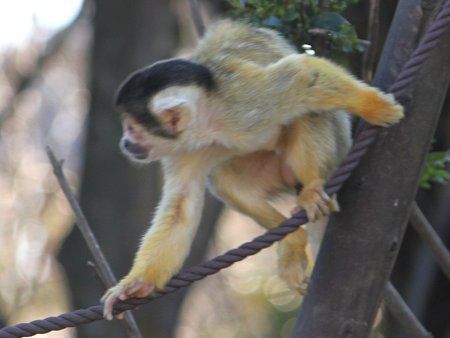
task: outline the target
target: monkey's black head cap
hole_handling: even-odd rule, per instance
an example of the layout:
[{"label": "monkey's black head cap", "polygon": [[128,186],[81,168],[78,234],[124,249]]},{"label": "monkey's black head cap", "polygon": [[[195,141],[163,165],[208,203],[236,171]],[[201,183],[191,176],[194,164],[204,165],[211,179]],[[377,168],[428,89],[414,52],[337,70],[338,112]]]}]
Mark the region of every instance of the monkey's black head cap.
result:
[{"label": "monkey's black head cap", "polygon": [[208,90],[214,88],[214,82],[212,74],[206,67],[186,60],[176,59],[169,60],[158,62],[152,65],[139,70],[130,75],[122,84],[117,91],[115,99],[115,104],[120,107],[126,108],[131,105],[134,106],[139,103],[147,102],[149,98],[166,88],[179,85],[196,85]]}]

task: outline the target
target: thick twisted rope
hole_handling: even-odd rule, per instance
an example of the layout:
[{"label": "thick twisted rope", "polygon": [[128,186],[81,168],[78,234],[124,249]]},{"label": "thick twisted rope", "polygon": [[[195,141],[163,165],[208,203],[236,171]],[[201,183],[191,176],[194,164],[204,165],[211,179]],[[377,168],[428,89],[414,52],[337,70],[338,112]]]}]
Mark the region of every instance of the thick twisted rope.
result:
[{"label": "thick twisted rope", "polygon": [[[115,314],[128,310],[134,309],[138,306],[145,304],[154,299],[176,291],[208,276],[214,274],[227,267],[270,246],[308,221],[304,211],[301,211],[275,228],[249,242],[243,244],[236,249],[231,250],[209,261],[188,269],[174,276],[163,290],[149,298],[136,298],[115,304],[114,309]],[[422,39],[419,45],[405,64],[390,91],[397,100],[404,95],[411,84],[420,68],[429,57],[433,49],[450,24],[450,0],[448,0]],[[0,338],[26,337],[63,329],[69,327],[73,327],[103,319],[103,305],[98,305],[60,315],[4,328],[0,330]],[[359,163],[363,155],[367,152],[368,148],[375,140],[380,128],[375,126],[365,125],[357,136],[353,146],[348,155],[328,182],[325,188],[326,192],[331,195],[339,191],[354,169]]]}]

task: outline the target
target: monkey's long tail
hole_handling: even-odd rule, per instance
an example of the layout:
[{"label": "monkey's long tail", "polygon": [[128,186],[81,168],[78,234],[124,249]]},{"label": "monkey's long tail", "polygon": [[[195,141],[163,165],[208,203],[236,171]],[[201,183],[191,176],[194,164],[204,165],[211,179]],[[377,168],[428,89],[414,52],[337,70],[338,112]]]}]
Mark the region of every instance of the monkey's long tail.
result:
[{"label": "monkey's long tail", "polygon": [[[165,288],[152,298],[132,299],[115,304],[114,309],[115,314],[138,307],[154,299],[188,286],[194,282],[213,274],[249,256],[253,255],[279,241],[286,235],[294,231],[301,225],[308,223],[304,210],[273,229],[249,242],[243,244],[239,247],[200,265],[191,268],[174,276]],[[406,94],[406,90],[413,81],[418,71],[427,59],[443,34],[445,33],[450,23],[450,0],[447,0],[437,17],[424,36],[409,60],[405,64],[390,91],[399,102],[402,96]],[[73,327],[103,319],[103,305],[98,305],[60,315],[4,328],[0,329],[0,338],[26,337],[63,329],[69,327]],[[368,149],[375,140],[380,128],[366,124],[357,136],[353,146],[349,154],[328,182],[325,190],[330,196],[338,191],[343,185]]]}]

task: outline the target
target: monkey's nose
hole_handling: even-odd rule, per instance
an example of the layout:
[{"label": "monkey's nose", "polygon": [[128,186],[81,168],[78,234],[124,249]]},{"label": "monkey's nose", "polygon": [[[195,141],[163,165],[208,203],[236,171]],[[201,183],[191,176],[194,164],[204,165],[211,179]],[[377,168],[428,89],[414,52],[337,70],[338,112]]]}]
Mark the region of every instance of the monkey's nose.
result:
[{"label": "monkey's nose", "polygon": [[136,155],[140,155],[147,154],[148,152],[148,150],[142,146],[136,143],[134,143],[128,140],[129,139],[124,139],[123,143],[123,147],[129,152],[132,154]]}]

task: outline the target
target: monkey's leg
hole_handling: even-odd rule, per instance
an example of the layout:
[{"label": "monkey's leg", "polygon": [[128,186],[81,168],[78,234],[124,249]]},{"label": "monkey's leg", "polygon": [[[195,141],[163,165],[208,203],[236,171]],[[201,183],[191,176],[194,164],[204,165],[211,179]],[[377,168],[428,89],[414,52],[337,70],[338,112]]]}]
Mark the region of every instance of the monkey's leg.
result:
[{"label": "monkey's leg", "polygon": [[392,95],[388,95],[373,87],[371,87],[356,79],[342,68],[325,59],[314,57],[305,57],[306,66],[313,75],[317,73],[317,86],[311,86],[312,95],[317,95],[320,100],[318,110],[321,105],[328,105],[330,109],[343,109],[363,118],[371,124],[385,126],[398,122],[403,116],[403,107],[396,103]]},{"label": "monkey's leg", "polygon": [[[268,153],[261,152],[229,161],[215,170],[212,176],[212,183],[216,191],[227,204],[250,217],[264,227],[271,229],[286,219],[283,215],[276,210],[267,200],[270,193],[280,189],[283,184],[279,168],[279,158]],[[292,288],[304,293],[306,289],[308,279],[306,274],[308,262],[306,253],[307,235],[305,228],[300,228],[294,232],[288,235],[279,243],[278,250],[279,259],[278,264],[279,274],[288,284]]]},{"label": "monkey's leg", "polygon": [[[309,240],[313,255],[312,260],[316,258],[328,220],[327,215],[332,211],[337,211],[339,207],[334,197],[330,198],[324,191],[323,186],[327,177],[332,171],[337,163],[346,153],[351,146],[350,131],[350,124],[347,115],[343,112],[338,112],[333,115],[314,114],[306,115],[293,121],[286,129],[282,139],[285,159],[288,166],[298,181],[304,185],[297,199],[299,206],[306,210],[310,222],[306,226]],[[280,264],[286,272],[288,281],[295,272],[295,257],[297,244],[291,245],[288,240],[281,250],[280,259]],[[294,257],[294,261],[290,261],[291,257]]]},{"label": "monkey's leg", "polygon": [[[286,161],[296,178],[303,184],[303,188],[297,199],[299,207],[304,208],[310,221],[314,221],[319,218],[326,216],[332,211],[337,211],[339,208],[335,198],[330,198],[325,192],[323,188],[325,181],[336,165],[338,160],[338,156],[346,151],[350,145],[350,139],[348,122],[342,114],[342,120],[329,116],[316,114],[312,114],[296,119],[289,127],[284,136],[285,149],[284,147]],[[335,129],[340,129],[338,135]]]},{"label": "monkey's leg", "polygon": [[[270,75],[281,89],[280,96],[284,102],[280,102],[295,113],[295,106],[302,106],[308,111],[332,111],[343,109],[363,118],[371,124],[385,126],[398,122],[403,116],[403,107],[396,103],[392,95],[386,94],[375,88],[371,87],[356,79],[344,69],[325,59],[304,54],[288,56],[268,68]],[[294,74],[286,82],[286,73]]]},{"label": "monkey's leg", "polygon": [[268,151],[259,151],[247,155],[234,158],[222,164],[214,169],[210,177],[210,181],[214,190],[224,202],[241,212],[249,216],[261,225],[269,229],[275,227],[287,218],[276,210],[267,200],[271,192],[282,189],[282,185],[279,168],[280,162],[279,158],[272,152]]}]

